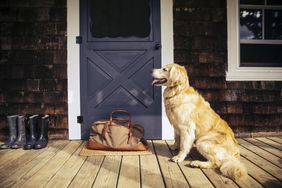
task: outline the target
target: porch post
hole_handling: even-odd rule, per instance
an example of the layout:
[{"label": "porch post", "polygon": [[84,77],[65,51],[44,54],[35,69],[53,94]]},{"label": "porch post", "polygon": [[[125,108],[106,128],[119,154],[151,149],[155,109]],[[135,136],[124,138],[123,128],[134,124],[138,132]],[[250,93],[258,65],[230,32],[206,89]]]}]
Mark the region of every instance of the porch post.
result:
[{"label": "porch post", "polygon": [[79,46],[76,42],[76,36],[79,36],[79,0],[67,0],[67,66],[68,88],[68,121],[69,135],[69,139],[81,139],[81,125],[77,123],[76,117],[80,115],[80,76],[79,72],[80,68],[80,53]]},{"label": "porch post", "polygon": [[[165,39],[163,40],[162,41],[162,54],[161,61],[162,66],[169,64],[174,62],[174,58],[173,37],[173,0],[160,0],[161,4],[161,39]],[[165,111],[165,107],[162,98],[162,138],[163,140],[168,139],[173,139],[174,132],[173,129],[168,120]]]}]

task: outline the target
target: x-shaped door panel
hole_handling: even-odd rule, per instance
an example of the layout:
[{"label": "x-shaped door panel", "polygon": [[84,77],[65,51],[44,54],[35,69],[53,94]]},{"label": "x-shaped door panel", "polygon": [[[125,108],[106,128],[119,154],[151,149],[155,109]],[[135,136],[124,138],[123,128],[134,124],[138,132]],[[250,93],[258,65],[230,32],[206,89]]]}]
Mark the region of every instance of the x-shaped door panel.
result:
[{"label": "x-shaped door panel", "polygon": [[[128,92],[128,95],[124,96],[131,96],[143,106],[147,108],[153,103],[153,99],[140,85],[134,81],[133,77],[140,71],[147,71],[147,74],[149,74],[148,70],[153,67],[153,57],[149,55],[148,51],[141,50],[131,59],[127,59],[126,65],[115,66],[115,59],[108,58],[102,53],[98,51],[90,51],[88,54],[88,63],[93,64],[97,67],[103,72],[102,75],[104,75],[107,82],[104,83],[98,88],[93,92],[88,93],[88,97],[90,104],[95,106],[97,108],[103,105],[105,101],[109,100],[110,97],[120,97],[118,96],[113,96],[113,93],[118,90],[122,89],[123,92]],[[89,83],[87,84],[90,88],[90,84],[96,84],[94,83]],[[91,76],[91,72],[87,73]],[[146,69],[142,68],[146,66]],[[153,89],[152,87],[148,89]],[[117,60],[120,62],[120,59]],[[101,79],[98,80],[101,81]]]}]

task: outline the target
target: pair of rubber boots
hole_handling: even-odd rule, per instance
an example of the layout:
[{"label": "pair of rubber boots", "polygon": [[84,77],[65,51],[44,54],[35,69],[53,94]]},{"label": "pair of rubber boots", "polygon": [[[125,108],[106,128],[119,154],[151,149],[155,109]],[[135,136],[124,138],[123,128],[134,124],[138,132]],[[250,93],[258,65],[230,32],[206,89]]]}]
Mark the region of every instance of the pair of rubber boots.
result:
[{"label": "pair of rubber boots", "polygon": [[[7,142],[1,145],[0,144],[0,149],[6,149],[10,148],[15,149],[21,148],[26,149],[40,149],[46,147],[48,143],[48,133],[49,117],[50,116],[46,115],[43,117],[38,116],[40,115],[34,115],[29,117],[27,122],[27,118],[24,116],[12,115],[14,116],[9,116],[7,117],[9,130],[9,138]],[[28,125],[29,131],[29,135],[27,140],[26,137],[27,139],[26,132],[26,125]]]}]

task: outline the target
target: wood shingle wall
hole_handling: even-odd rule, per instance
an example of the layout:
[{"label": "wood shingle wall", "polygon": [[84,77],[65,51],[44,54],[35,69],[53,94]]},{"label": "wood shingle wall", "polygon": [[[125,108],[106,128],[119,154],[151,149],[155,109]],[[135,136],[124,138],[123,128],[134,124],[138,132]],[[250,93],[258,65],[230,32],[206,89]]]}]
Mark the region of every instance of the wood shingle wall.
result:
[{"label": "wood shingle wall", "polygon": [[227,121],[238,136],[250,136],[253,132],[256,136],[262,132],[279,133],[282,129],[282,82],[267,81],[244,81],[240,82],[232,81],[226,81],[225,74],[227,67],[227,17],[226,0],[174,0],[174,47],[175,63],[185,65],[189,73],[191,85],[196,88],[210,103],[213,108]]},{"label": "wood shingle wall", "polygon": [[66,0],[1,0],[0,3],[0,90],[0,132],[2,137],[7,134],[6,125],[6,115],[15,114],[51,114],[51,128],[50,132],[52,138],[67,138],[67,57],[66,32],[67,26],[67,17]]},{"label": "wood shingle wall", "polygon": [[[7,135],[6,114],[51,114],[51,138],[67,138],[67,52],[66,37],[67,31],[66,0],[0,0],[0,137]],[[212,107],[227,121],[238,136],[251,136],[251,133],[269,132],[269,134],[278,133],[282,130],[282,82],[249,81],[237,82],[227,82],[225,76],[227,68],[227,29],[226,0],[174,0],[174,47],[175,63],[185,65],[189,73],[191,85],[195,87],[210,102]]]}]

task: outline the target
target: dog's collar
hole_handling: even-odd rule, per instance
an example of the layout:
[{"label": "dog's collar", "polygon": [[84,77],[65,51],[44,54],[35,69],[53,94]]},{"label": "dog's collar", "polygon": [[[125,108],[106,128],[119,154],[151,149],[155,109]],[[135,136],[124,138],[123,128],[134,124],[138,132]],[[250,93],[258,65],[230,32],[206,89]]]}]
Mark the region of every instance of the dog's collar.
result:
[{"label": "dog's collar", "polygon": [[[190,88],[191,87],[187,87],[173,86],[175,87],[170,87],[166,88],[165,92],[168,93],[168,96],[163,98],[167,99],[170,99],[178,95],[185,90]],[[171,92],[174,90],[176,92]]]},{"label": "dog's collar", "polygon": [[[177,100],[180,100],[178,99],[182,97],[180,96],[182,92],[186,92],[183,90],[189,90],[192,88],[190,87],[185,87],[187,88],[183,87],[185,88],[180,88],[174,92],[168,93],[171,94],[166,97],[164,97],[164,100],[165,106],[169,106],[168,105],[172,107],[174,106],[178,106],[179,105],[184,103],[182,102],[177,102]],[[192,89],[194,90],[193,87]],[[168,90],[167,92],[169,92]]]},{"label": "dog's collar", "polygon": [[176,101],[179,99],[170,98],[172,99],[166,99],[164,103],[166,107],[173,108],[174,108],[182,104],[183,104],[187,103],[185,102]]}]

